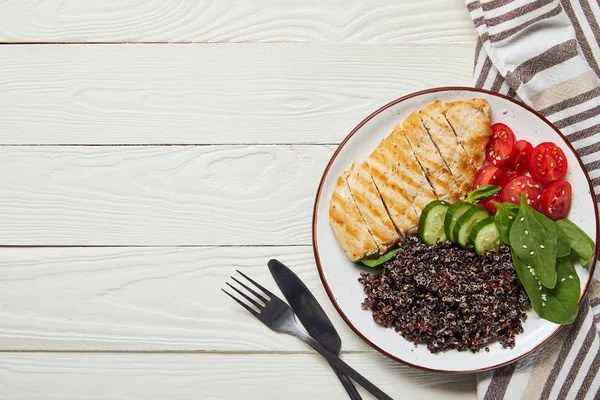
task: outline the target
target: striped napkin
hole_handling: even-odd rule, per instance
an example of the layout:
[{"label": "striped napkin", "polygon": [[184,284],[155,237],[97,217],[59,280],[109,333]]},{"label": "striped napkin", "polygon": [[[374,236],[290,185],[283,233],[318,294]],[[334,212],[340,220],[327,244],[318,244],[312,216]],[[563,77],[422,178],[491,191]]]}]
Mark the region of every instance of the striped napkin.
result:
[{"label": "striped napkin", "polygon": [[[465,0],[478,34],[474,74],[474,83],[476,87],[489,89],[518,99],[536,109],[558,127],[573,145],[583,161],[592,179],[596,200],[600,202],[600,0],[536,0],[532,1],[514,0]],[[531,355],[517,362],[495,370],[477,374],[478,397],[485,400],[502,399],[600,399],[600,284],[595,280],[582,303],[576,321],[563,329],[548,343]],[[600,272],[597,266],[596,279]]]}]

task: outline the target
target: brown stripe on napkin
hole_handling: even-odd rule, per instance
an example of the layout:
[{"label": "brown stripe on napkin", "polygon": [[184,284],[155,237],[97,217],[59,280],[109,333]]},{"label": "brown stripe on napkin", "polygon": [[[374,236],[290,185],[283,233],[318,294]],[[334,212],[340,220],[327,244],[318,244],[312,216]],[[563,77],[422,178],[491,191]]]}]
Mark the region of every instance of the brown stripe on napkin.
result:
[{"label": "brown stripe on napkin", "polygon": [[574,382],[575,379],[587,354],[591,347],[592,343],[598,336],[597,332],[593,324],[588,330],[588,331],[576,357],[567,376],[563,385],[562,386],[558,396],[560,398],[565,398]]},{"label": "brown stripe on napkin", "polygon": [[490,11],[501,7],[510,3],[514,1],[515,0],[492,0],[494,1],[490,1],[486,2],[482,5],[483,11]]},{"label": "brown stripe on napkin", "polygon": [[572,5],[569,0],[562,0],[562,6],[566,14],[570,19],[574,29],[577,40],[585,57],[588,62],[590,66],[599,77],[600,75],[600,67],[597,60],[595,58],[590,45],[576,15]]},{"label": "brown stripe on napkin", "polygon": [[495,390],[488,390],[485,395],[484,400],[496,400],[503,399],[505,394],[511,378],[516,366],[516,362],[508,365],[501,368],[495,372],[492,378],[490,385]]},{"label": "brown stripe on napkin", "polygon": [[532,12],[537,10],[549,4],[553,3],[554,0],[536,0],[514,9],[502,15],[484,20],[487,26],[495,26],[499,25],[508,21]]},{"label": "brown stripe on napkin", "polygon": [[578,95],[562,101],[540,110],[538,111],[542,114],[548,116],[555,113],[562,111],[566,109],[583,103],[600,96],[600,86]]},{"label": "brown stripe on napkin", "polygon": [[561,13],[561,9],[560,5],[555,8],[526,22],[513,28],[495,34],[489,35],[490,42],[499,42],[508,38],[522,31],[532,25],[536,23],[544,20],[558,15]]},{"label": "brown stripe on napkin", "polygon": [[540,72],[569,60],[578,56],[577,49],[577,43],[574,38],[562,43],[555,45],[542,53],[526,61],[505,76],[507,81],[512,87],[518,87],[520,84],[528,82]]}]

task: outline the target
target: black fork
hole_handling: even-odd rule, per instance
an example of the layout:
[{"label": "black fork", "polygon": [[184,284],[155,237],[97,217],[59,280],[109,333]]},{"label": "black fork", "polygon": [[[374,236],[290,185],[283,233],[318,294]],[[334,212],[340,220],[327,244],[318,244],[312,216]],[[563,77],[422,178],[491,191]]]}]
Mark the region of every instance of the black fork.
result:
[{"label": "black fork", "polygon": [[260,300],[260,302],[254,299],[227,282],[227,285],[244,298],[248,302],[245,302],[223,289],[224,292],[272,330],[293,335],[304,341],[323,356],[331,364],[354,380],[372,394],[378,399],[392,400],[392,398],[386,394],[344,362],[336,355],[330,351],[309,335],[296,323],[293,311],[289,305],[262,286],[241,272],[236,271],[254,286],[254,289],[240,281],[233,276],[232,279],[250,293]]}]

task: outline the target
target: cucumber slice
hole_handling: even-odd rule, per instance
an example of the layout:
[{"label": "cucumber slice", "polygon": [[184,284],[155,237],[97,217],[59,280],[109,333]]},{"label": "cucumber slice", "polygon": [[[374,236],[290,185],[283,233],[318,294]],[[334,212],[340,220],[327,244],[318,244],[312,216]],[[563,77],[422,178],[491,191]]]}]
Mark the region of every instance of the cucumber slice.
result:
[{"label": "cucumber slice", "polygon": [[498,251],[501,242],[498,230],[494,222],[494,217],[489,217],[480,221],[474,225],[469,236],[469,241],[474,247],[476,252],[479,256],[483,256],[486,251]]},{"label": "cucumber slice", "polygon": [[455,242],[453,231],[455,225],[459,218],[468,210],[477,207],[472,204],[464,201],[460,201],[450,206],[446,214],[444,221],[444,231],[447,238],[452,241]]},{"label": "cucumber slice", "polygon": [[468,209],[458,220],[454,226],[453,232],[454,242],[464,247],[465,247],[468,242],[469,236],[474,225],[480,221],[489,217],[489,213],[485,210],[481,208],[474,206],[474,208]]},{"label": "cucumber slice", "polygon": [[427,205],[423,210],[420,219],[418,229],[418,235],[425,244],[431,245],[438,241],[446,241],[446,236],[444,232],[444,219],[447,211],[450,206],[446,202],[438,200],[434,200]]}]

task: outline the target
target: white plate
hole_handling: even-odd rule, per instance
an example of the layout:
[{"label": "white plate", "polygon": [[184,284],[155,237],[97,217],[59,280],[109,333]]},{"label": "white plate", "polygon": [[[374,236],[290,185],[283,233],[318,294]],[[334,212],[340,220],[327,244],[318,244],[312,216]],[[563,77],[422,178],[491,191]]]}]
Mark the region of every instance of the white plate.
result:
[{"label": "white plate", "polygon": [[[570,166],[566,178],[573,186],[572,205],[569,218],[598,243],[598,214],[590,180],[574,150],[563,136],[543,117],[527,107],[509,98],[492,93],[471,88],[438,88],[408,95],[381,108],[362,121],[345,139],[334,154],[325,171],[317,193],[313,217],[313,244],[316,261],[322,281],[331,300],[346,323],[364,340],[376,349],[393,359],[423,369],[447,372],[475,372],[495,368],[517,360],[538,348],[556,333],[561,326],[542,319],[531,309],[523,326],[525,332],[516,336],[516,346],[512,349],[505,349],[497,342],[491,343],[489,353],[483,350],[477,353],[452,351],[435,354],[430,353],[424,345],[415,346],[392,329],[381,327],[373,321],[371,311],[362,310],[361,305],[365,297],[358,279],[361,271],[374,272],[368,268],[362,268],[348,260],[337,242],[330,227],[328,217],[329,203],[337,177],[354,162],[360,162],[374,150],[382,139],[390,133],[396,124],[402,121],[412,112],[436,100],[449,101],[478,97],[487,99],[492,109],[492,122],[504,122],[513,129],[518,139],[526,139],[534,145],[546,141],[554,142],[564,150]],[[592,277],[596,259],[596,254],[589,270],[577,264],[576,268],[582,287],[582,296]]]}]

